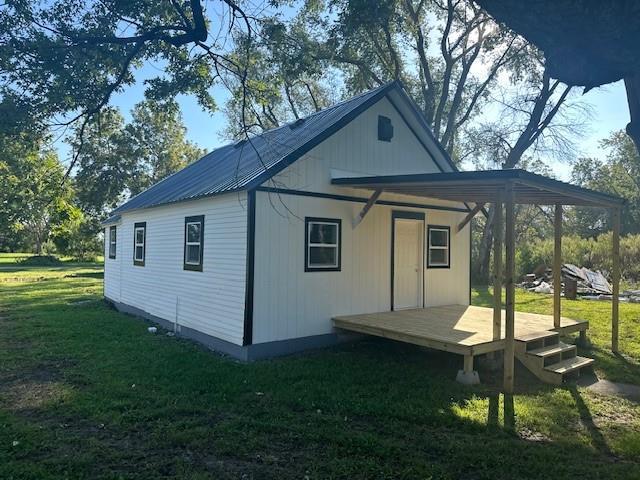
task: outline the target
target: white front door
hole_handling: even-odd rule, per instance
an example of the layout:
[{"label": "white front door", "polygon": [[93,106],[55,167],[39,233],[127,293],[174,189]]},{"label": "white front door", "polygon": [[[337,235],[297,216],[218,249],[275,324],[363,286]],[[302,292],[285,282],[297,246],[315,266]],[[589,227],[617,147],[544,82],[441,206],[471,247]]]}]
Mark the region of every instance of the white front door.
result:
[{"label": "white front door", "polygon": [[393,279],[393,309],[396,310],[422,307],[423,283],[423,242],[424,220],[401,218],[394,218]]}]

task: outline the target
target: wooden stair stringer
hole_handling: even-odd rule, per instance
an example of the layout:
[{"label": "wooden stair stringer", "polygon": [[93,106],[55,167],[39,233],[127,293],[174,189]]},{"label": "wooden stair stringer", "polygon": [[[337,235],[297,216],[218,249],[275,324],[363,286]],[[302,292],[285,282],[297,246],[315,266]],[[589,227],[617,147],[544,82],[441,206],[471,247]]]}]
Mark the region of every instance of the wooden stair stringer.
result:
[{"label": "wooden stair stringer", "polygon": [[538,334],[530,334],[516,339],[515,352],[516,358],[541,381],[560,386],[569,374],[579,374],[582,369],[590,366],[594,363],[593,359],[577,356],[577,350],[575,346],[560,342],[558,333],[553,331],[545,331]]}]

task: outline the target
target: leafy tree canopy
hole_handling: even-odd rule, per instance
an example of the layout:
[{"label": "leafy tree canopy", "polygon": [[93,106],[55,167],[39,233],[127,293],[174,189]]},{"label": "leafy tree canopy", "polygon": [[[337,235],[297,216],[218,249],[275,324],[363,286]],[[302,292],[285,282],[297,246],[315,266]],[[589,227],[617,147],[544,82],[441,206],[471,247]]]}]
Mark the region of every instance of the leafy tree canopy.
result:
[{"label": "leafy tree canopy", "polygon": [[98,221],[128,197],[138,193],[204,155],[204,151],[186,139],[186,131],[179,108],[175,102],[158,103],[146,101],[134,106],[131,123],[126,124],[121,114],[115,108],[109,108],[96,115],[83,131],[77,130],[70,142],[78,149],[78,143],[83,143],[78,160],[78,168],[75,178],[79,203],[85,212],[93,219],[94,230],[98,229]]},{"label": "leafy tree canopy", "polygon": [[[604,160],[589,158],[580,159],[574,166],[572,172],[572,181],[579,185],[616,195],[625,198],[627,202],[622,211],[622,233],[640,233],[640,157],[632,139],[623,131],[613,132],[610,137],[602,141],[602,148],[609,153]],[[596,236],[610,229],[610,215],[601,209],[577,208],[571,220],[573,231],[582,236]]]},{"label": "leafy tree canopy", "polygon": [[[226,54],[235,31],[243,31],[250,35],[254,19],[232,0],[205,2],[198,0],[127,1],[113,0],[54,0],[43,2],[6,0],[0,9],[0,115],[3,119],[0,127],[6,132],[42,131],[43,126],[61,127],[78,124],[78,133],[82,134],[98,113],[108,105],[113,94],[135,83],[135,73],[145,62],[152,61],[162,66],[155,77],[146,80],[146,98],[164,102],[180,93],[194,95],[202,107],[209,110],[217,108],[210,89],[223,72],[241,75],[240,68]],[[74,159],[74,163],[82,146],[80,141]]]},{"label": "leafy tree canopy", "polygon": [[[65,234],[72,224],[81,218],[82,213],[73,203],[73,185],[69,182],[64,182],[65,170],[54,151],[42,147],[43,140],[31,138],[25,135],[10,137],[5,135],[0,137],[1,150],[0,165],[0,241],[4,247],[10,246],[19,247],[29,242],[34,242],[36,253],[41,253],[44,244],[53,236]],[[22,237],[22,241],[15,244],[17,235]]]}]

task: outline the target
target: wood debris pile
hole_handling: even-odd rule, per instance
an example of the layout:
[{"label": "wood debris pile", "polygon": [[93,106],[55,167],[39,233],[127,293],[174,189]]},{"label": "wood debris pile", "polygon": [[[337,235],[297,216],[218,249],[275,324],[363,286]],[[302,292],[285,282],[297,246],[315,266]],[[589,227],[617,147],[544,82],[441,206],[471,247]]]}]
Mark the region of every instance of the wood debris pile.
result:
[{"label": "wood debris pile", "polygon": [[[612,289],[611,285],[603,273],[599,271],[594,271],[584,267],[579,267],[572,264],[563,264],[561,272],[563,293],[568,297],[573,297],[577,295],[584,299],[595,300],[612,300]],[[551,269],[541,266],[532,273],[525,275],[519,286],[531,292],[549,294],[553,293],[553,273]],[[640,304],[640,290],[628,290],[621,293],[620,301],[626,301]]]}]

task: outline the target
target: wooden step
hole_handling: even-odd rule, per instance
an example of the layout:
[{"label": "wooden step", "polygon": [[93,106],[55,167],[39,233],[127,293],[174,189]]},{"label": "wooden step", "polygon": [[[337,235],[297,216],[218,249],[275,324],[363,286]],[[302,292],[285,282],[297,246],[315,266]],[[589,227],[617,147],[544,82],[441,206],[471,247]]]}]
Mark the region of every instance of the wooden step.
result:
[{"label": "wooden step", "polygon": [[551,365],[545,367],[545,370],[555,373],[555,374],[564,375],[568,373],[574,372],[585,367],[591,366],[594,362],[594,360],[590,358],[576,356]]},{"label": "wooden step", "polygon": [[527,354],[538,356],[544,358],[551,357],[560,354],[564,354],[573,351],[575,352],[577,350],[575,345],[566,344],[560,341],[558,344],[551,345],[528,351]]},{"label": "wooden step", "polygon": [[516,341],[524,342],[527,343],[539,340],[548,339],[559,336],[558,332],[552,331],[543,331],[541,332],[537,332],[520,336],[515,338]]}]

